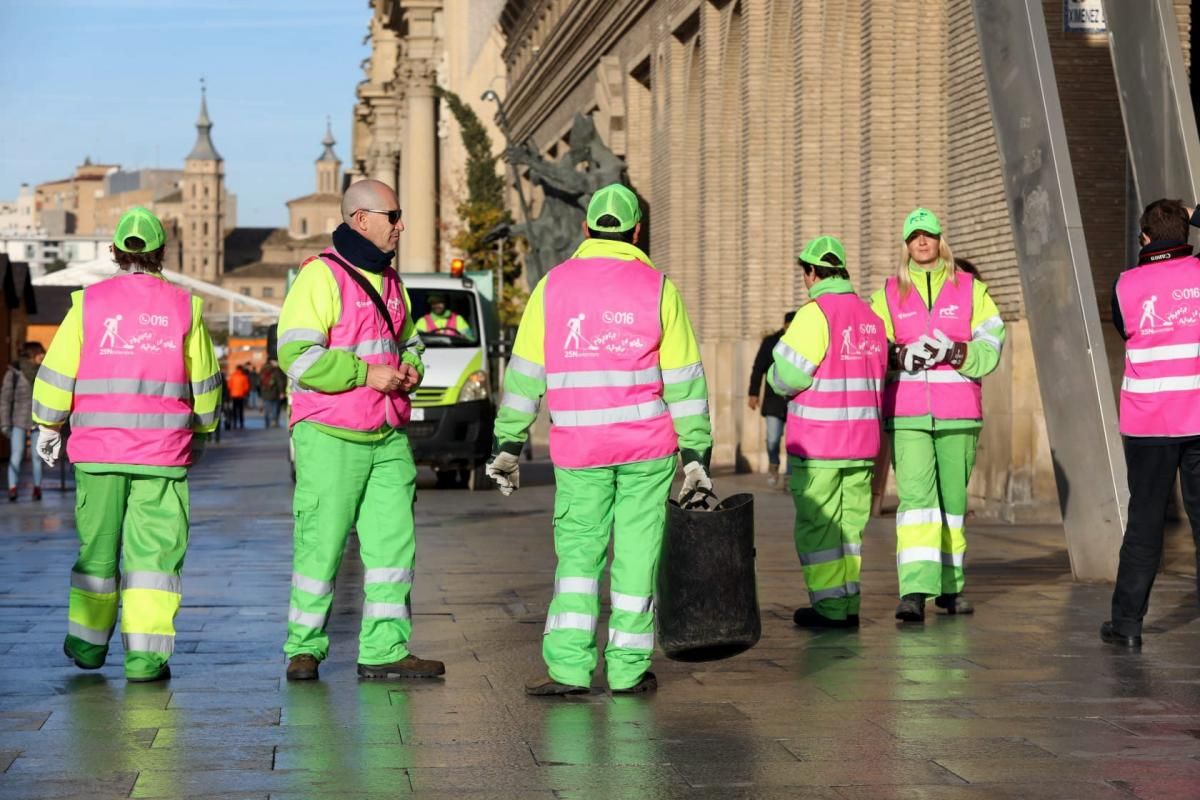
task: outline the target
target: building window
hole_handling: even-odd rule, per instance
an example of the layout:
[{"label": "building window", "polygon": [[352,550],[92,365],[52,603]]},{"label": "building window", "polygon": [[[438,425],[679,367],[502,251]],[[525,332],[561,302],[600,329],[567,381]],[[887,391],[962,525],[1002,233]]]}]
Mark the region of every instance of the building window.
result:
[{"label": "building window", "polygon": [[209,195],[209,187],[205,184],[203,192],[203,195],[206,199]]},{"label": "building window", "polygon": [[203,224],[203,234],[206,238],[209,233],[209,224],[206,220]]},{"label": "building window", "polygon": [[301,219],[300,224],[300,232],[302,236],[307,236],[308,232],[308,228],[307,219]]},{"label": "building window", "polygon": [[274,287],[268,286],[264,286],[262,290],[262,296],[265,298],[274,298]]},{"label": "building window", "polygon": [[251,296],[251,289],[248,287],[241,287],[240,292],[243,296],[247,296],[247,297]]},{"label": "building window", "polygon": [[192,198],[196,198],[196,185],[197,184],[194,183],[190,184],[190,193]]},{"label": "building window", "polygon": [[25,259],[30,260],[34,259],[36,251],[34,244],[25,244]]}]

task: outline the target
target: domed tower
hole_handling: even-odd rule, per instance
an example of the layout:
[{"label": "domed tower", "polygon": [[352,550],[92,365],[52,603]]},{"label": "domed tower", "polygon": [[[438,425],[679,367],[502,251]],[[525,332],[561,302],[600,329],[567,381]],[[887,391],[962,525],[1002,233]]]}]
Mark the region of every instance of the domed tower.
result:
[{"label": "domed tower", "polygon": [[182,184],[182,270],[186,275],[218,284],[223,274],[225,213],[222,201],[224,170],[223,160],[216,150],[211,139],[212,124],[207,113],[205,89],[202,81],[200,112],[196,125],[197,139],[191,152],[186,156]]},{"label": "domed tower", "polygon": [[331,128],[331,121],[327,117],[327,130],[322,143],[324,150],[316,162],[316,175],[317,179],[316,194],[340,194],[340,169],[341,163],[333,149],[335,142]]}]

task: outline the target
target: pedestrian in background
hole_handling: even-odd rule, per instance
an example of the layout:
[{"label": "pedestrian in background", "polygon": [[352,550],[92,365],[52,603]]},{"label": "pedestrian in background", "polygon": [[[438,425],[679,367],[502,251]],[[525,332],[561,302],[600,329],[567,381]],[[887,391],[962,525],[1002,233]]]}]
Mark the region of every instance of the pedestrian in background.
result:
[{"label": "pedestrian in background", "polygon": [[264,424],[267,428],[280,426],[280,420],[281,406],[285,397],[287,381],[286,376],[280,368],[277,361],[269,360],[260,373],[260,393],[263,401],[264,417]]},{"label": "pedestrian in background", "polygon": [[38,342],[27,342],[22,345],[18,361],[10,365],[0,384],[0,430],[9,441],[10,453],[8,468],[8,500],[15,503],[18,498],[18,483],[27,439],[30,447],[33,478],[32,499],[39,502],[42,498],[42,460],[33,455],[37,450],[38,430],[32,418],[33,386],[39,366],[43,360],[46,349]]},{"label": "pedestrian in background", "polygon": [[766,430],[766,447],[769,464],[768,486],[774,488],[778,487],[781,461],[780,452],[787,413],[787,399],[775,391],[768,382],[764,387],[764,381],[772,362],[772,353],[795,316],[795,312],[788,312],[784,317],[784,327],[764,337],[757,352],[750,377],[747,405],[751,410],[761,410]]},{"label": "pedestrian in background", "polygon": [[63,651],[80,669],[97,669],[104,665],[120,602],[125,677],[134,683],[170,678],[168,662],[175,645],[174,621],[183,597],[181,575],[189,537],[188,469],[201,454],[206,434],[215,428],[220,378],[214,347],[202,320],[203,300],[162,278],[166,236],[160,221],[146,209],[136,206],[121,217],[114,230],[112,254],[122,273],[77,292],[41,366],[34,387],[33,418],[41,427],[37,454],[53,467],[61,449],[60,427],[70,419],[71,431],[67,446],[77,486],[76,523],[81,548],[71,574],[67,633]]},{"label": "pedestrian in background", "polygon": [[239,365],[230,372],[227,383],[231,407],[230,412],[230,421],[233,429],[243,429],[246,402],[250,392],[250,380],[244,365]]}]

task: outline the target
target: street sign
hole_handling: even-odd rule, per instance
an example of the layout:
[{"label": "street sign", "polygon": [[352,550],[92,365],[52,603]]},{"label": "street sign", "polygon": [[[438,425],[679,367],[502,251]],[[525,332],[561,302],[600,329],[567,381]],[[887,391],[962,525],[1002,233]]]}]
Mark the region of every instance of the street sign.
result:
[{"label": "street sign", "polygon": [[1063,0],[1063,32],[1074,33],[1102,34],[1107,31],[1106,17],[1104,13],[1102,0]]}]

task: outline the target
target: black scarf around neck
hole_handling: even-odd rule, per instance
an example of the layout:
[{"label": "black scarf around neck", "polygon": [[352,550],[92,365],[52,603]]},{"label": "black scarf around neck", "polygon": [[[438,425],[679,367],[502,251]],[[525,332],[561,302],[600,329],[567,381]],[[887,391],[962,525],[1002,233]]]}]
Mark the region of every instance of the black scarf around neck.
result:
[{"label": "black scarf around neck", "polygon": [[384,252],[358,233],[343,222],[335,230],[332,235],[333,244],[339,255],[356,267],[374,273],[380,273],[391,263],[396,251]]}]

